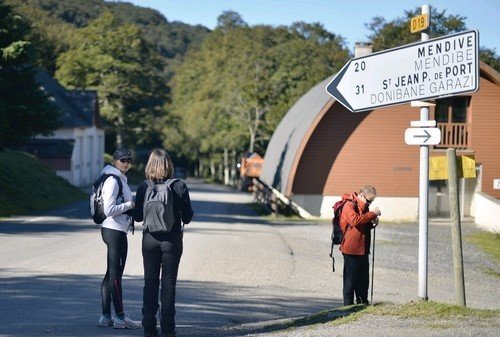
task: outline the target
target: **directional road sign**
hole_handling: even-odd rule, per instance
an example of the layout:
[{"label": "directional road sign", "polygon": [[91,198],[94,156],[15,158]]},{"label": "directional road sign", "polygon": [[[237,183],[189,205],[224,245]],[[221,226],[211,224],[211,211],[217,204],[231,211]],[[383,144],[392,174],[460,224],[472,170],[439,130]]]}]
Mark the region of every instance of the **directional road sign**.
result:
[{"label": "directional road sign", "polygon": [[409,145],[438,145],[441,141],[441,130],[438,128],[409,128],[405,130],[405,143]]},{"label": "directional road sign", "polygon": [[400,104],[416,100],[425,100],[477,91],[479,87],[479,42],[477,29],[404,46],[357,58],[351,59],[327,86],[326,91],[348,109],[353,112],[367,111],[372,109]]}]

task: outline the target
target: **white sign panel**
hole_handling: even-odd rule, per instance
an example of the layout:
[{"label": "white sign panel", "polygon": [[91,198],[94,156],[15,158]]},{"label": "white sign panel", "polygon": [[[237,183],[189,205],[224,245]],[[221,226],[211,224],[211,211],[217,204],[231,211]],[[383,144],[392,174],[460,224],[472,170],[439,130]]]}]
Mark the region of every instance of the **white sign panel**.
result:
[{"label": "white sign panel", "polygon": [[500,189],[500,179],[493,179],[493,189]]},{"label": "white sign panel", "polygon": [[473,30],[408,45],[353,59],[349,61],[326,87],[327,92],[352,112],[357,112],[419,100],[423,100],[477,91],[479,87],[479,34],[477,30]]},{"label": "white sign panel", "polygon": [[424,121],[410,121],[410,125],[413,127],[435,127],[437,124],[435,120],[426,120]]},{"label": "white sign panel", "polygon": [[405,143],[409,145],[438,145],[441,141],[441,130],[438,128],[409,128],[405,130]]}]

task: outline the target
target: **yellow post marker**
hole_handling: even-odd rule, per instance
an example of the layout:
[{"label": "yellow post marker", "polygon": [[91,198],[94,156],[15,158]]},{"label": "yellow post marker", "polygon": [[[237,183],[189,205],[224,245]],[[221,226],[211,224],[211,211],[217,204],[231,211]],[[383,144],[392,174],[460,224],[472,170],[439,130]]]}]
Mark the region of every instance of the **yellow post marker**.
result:
[{"label": "yellow post marker", "polygon": [[[431,157],[429,165],[429,180],[444,180],[448,179],[448,161],[446,156],[440,156],[436,157]],[[475,161],[474,156],[470,155],[462,155],[457,157],[457,174],[458,178],[475,178],[476,176]]]},{"label": "yellow post marker", "polygon": [[410,29],[411,33],[414,33],[419,32],[425,30],[429,27],[429,15],[427,14],[424,14],[413,17],[410,22]]}]

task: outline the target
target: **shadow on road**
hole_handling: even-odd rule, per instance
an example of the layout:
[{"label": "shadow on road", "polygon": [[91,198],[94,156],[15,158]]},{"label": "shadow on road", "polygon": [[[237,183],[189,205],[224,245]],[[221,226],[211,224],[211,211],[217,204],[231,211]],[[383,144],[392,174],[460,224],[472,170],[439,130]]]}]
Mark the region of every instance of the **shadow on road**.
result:
[{"label": "shadow on road", "polygon": [[0,234],[33,234],[56,233],[70,232],[93,231],[100,231],[89,220],[89,224],[82,224],[81,221],[76,222],[66,219],[61,222],[27,222],[24,220],[12,218],[8,221],[0,222]]},{"label": "shadow on road", "polygon": [[214,194],[212,193],[219,194],[232,194],[237,195],[243,193],[239,191],[227,186],[216,184],[209,184],[193,183],[192,181],[188,181],[188,186],[190,193],[195,192],[207,193]]},{"label": "shadow on road", "polygon": [[[77,275],[40,275],[23,277],[0,278],[2,286],[0,290],[0,316],[2,320],[0,327],[0,335],[6,337],[17,336],[116,336],[117,331],[111,328],[100,328],[96,325],[100,312],[100,290],[101,276]],[[238,333],[228,328],[239,324],[302,316],[322,310],[342,305],[330,299],[305,298],[307,297],[256,295],[254,288],[232,286],[222,283],[185,281],[179,280],[177,290],[177,330],[181,336],[229,336],[256,331],[256,327],[238,328]],[[141,320],[142,291],[143,279],[136,277],[123,279],[125,311],[135,320]],[[127,336],[135,336],[142,335],[142,329],[132,331],[126,330],[118,333]],[[12,273],[12,270],[0,269],[3,275]]]}]

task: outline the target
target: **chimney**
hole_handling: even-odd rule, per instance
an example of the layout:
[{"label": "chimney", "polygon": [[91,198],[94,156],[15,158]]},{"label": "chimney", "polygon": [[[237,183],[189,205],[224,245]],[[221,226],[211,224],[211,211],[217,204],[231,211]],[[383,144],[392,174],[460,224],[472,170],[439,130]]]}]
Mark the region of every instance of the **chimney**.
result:
[{"label": "chimney", "polygon": [[373,46],[371,42],[356,42],[355,45],[355,58],[367,55],[372,53],[372,50]]}]

